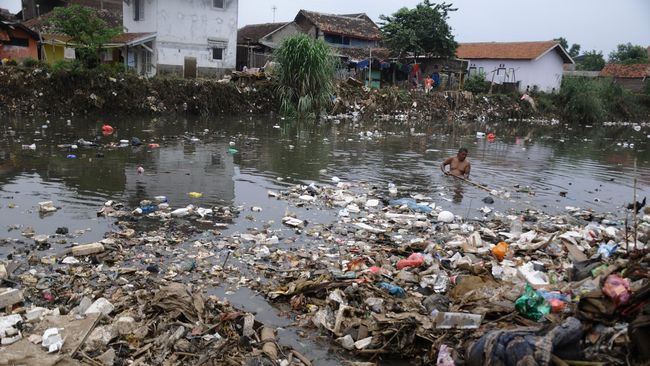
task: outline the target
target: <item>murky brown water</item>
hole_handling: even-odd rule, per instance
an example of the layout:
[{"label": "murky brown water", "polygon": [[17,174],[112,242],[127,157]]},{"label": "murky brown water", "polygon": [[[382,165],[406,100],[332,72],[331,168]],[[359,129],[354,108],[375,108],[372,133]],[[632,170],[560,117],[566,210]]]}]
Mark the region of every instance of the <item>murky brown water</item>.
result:
[{"label": "murky brown water", "polygon": [[[391,183],[397,184],[401,197],[416,193],[432,196],[439,205],[457,214],[470,218],[479,218],[486,191],[442,177],[438,165],[461,146],[469,147],[472,166],[472,179],[490,188],[512,191],[512,200],[496,200],[492,207],[500,210],[538,208],[552,213],[563,212],[566,206],[614,212],[624,219],[623,204],[632,201],[635,160],[639,198],[647,195],[650,182],[649,126],[636,131],[632,126],[575,128],[518,123],[487,124],[474,122],[439,123],[387,122],[356,125],[350,122],[315,124],[256,117],[210,120],[91,117],[78,119],[16,119],[0,120],[0,240],[0,254],[5,255],[28,241],[20,236],[23,228],[32,227],[37,234],[53,234],[58,226],[85,232],[74,240],[83,243],[99,240],[113,225],[112,219],[97,218],[95,211],[107,200],[124,201],[135,207],[140,200],[165,195],[175,209],[191,203],[203,206],[230,204],[246,207],[258,206],[263,209],[253,221],[240,217],[226,234],[275,221],[271,228],[280,232],[288,230],[279,223],[287,208],[287,202],[268,199],[267,190],[278,190],[296,183],[329,183],[334,176],[351,181],[363,180],[384,189]],[[255,312],[274,327],[289,327],[291,322],[275,313],[264,299],[247,290],[227,294],[225,289],[216,289],[215,293],[229,298],[234,304]],[[285,338],[321,364],[336,364],[326,345],[303,341],[290,332]],[[312,223],[326,223],[335,219],[336,212],[301,209],[291,209]],[[38,202],[52,200],[61,210],[46,216],[38,215]],[[122,139],[129,140],[136,136],[145,143],[140,146],[109,147]],[[63,145],[76,143],[81,138],[98,144],[73,150]],[[103,123],[114,125],[116,132],[107,138],[100,134]],[[497,133],[495,142],[477,137],[476,131]],[[203,192],[203,198],[192,199],[187,192]],[[160,144],[160,148],[152,149],[146,145],[151,142]],[[535,194],[517,191],[528,186]],[[136,173],[139,166],[144,167],[144,174]],[[35,150],[22,146],[35,144]]]}]

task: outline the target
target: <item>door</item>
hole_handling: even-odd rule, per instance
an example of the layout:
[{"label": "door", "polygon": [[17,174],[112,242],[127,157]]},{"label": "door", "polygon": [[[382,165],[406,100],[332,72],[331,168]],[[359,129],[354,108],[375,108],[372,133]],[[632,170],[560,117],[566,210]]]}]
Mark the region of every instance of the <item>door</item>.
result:
[{"label": "door", "polygon": [[197,59],[194,57],[185,57],[184,60],[184,78],[195,78],[197,74]]}]

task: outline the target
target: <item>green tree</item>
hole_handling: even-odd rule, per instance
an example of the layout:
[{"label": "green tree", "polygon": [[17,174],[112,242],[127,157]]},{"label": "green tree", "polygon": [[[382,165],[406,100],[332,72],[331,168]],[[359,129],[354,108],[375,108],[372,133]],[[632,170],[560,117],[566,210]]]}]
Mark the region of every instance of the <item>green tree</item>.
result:
[{"label": "green tree", "polygon": [[304,34],[298,34],[286,38],[274,53],[275,61],[279,63],[278,67],[274,68],[274,74],[277,78],[282,112],[287,115],[296,115],[303,118],[313,114],[317,116],[331,103],[331,97],[333,90],[333,81],[335,69],[335,63],[330,48],[324,41],[314,39]]},{"label": "green tree", "polygon": [[382,15],[380,24],[384,35],[384,40],[390,49],[401,57],[411,52],[414,56],[425,55],[444,57],[453,57],[458,45],[454,38],[451,27],[448,23],[449,13],[458,10],[448,3],[434,4],[429,0],[425,0],[412,9],[403,7],[391,16]]},{"label": "green tree", "polygon": [[599,71],[603,69],[606,63],[604,58],[602,52],[594,50],[588,51],[583,54],[581,60],[577,63],[576,68],[577,70],[588,71]]},{"label": "green tree", "polygon": [[573,44],[569,47],[568,41],[563,37],[561,37],[554,39],[554,40],[559,42],[562,47],[566,50],[569,55],[573,58],[577,57],[580,53],[581,47],[579,44]]},{"label": "green tree", "polygon": [[609,55],[609,61],[613,63],[631,64],[646,63],[650,62],[648,58],[647,50],[643,47],[638,45],[633,45],[630,43],[625,44],[619,44],[616,51],[611,52]]},{"label": "green tree", "polygon": [[112,38],[122,32],[121,27],[109,27],[104,20],[99,17],[96,10],[91,8],[78,5],[73,5],[66,7],[58,7],[53,10],[53,14],[50,21],[56,30],[70,37],[70,42],[79,46],[77,49],[80,60],[89,68],[96,67],[100,61],[100,52],[103,46]]}]

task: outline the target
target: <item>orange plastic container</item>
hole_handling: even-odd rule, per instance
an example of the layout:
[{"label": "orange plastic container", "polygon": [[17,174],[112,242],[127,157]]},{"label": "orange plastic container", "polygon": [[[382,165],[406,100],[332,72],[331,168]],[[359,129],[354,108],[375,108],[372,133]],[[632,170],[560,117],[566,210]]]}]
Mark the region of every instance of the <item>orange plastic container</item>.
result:
[{"label": "orange plastic container", "polygon": [[508,244],[504,242],[500,242],[492,249],[492,253],[498,260],[499,261],[503,261],[507,253],[509,245]]}]

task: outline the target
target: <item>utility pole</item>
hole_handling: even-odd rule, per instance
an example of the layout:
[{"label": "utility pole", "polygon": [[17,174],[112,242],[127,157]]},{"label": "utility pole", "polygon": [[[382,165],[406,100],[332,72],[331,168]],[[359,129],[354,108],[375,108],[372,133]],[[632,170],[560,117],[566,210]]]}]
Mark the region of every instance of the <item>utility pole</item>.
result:
[{"label": "utility pole", "polygon": [[271,9],[272,9],[273,15],[273,23],[277,22],[276,21],[276,16],[277,6],[275,5],[273,5]]},{"label": "utility pole", "polygon": [[369,89],[372,89],[372,61],[373,63],[372,54],[372,47],[369,48],[370,53],[369,64]]}]

